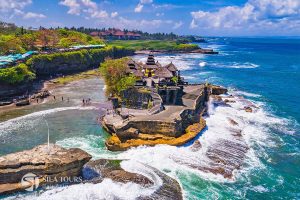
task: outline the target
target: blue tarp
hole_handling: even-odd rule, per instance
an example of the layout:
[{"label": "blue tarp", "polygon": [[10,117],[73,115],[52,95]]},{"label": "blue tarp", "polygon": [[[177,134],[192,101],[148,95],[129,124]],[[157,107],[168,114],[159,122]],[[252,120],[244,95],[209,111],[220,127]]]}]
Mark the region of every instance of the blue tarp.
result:
[{"label": "blue tarp", "polygon": [[6,65],[10,63],[15,62],[19,60],[25,59],[30,56],[37,53],[37,51],[29,51],[24,54],[12,54],[5,56],[0,56],[0,66]]},{"label": "blue tarp", "polygon": [[75,49],[88,48],[101,48],[106,46],[103,44],[99,45],[79,45],[73,46],[71,47]]}]

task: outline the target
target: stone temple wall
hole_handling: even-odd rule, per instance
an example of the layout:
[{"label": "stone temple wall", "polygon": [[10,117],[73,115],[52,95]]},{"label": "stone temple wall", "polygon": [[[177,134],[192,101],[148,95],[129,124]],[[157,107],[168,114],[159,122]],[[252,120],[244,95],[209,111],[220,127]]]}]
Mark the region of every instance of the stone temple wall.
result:
[{"label": "stone temple wall", "polygon": [[136,88],[133,88],[129,89],[122,91],[121,96],[122,94],[122,99],[123,99],[127,100],[123,102],[124,106],[131,108],[138,109],[147,109],[149,100],[150,101],[152,101],[151,93],[143,92],[138,91]]},{"label": "stone temple wall", "polygon": [[162,134],[168,136],[174,137],[178,137],[184,133],[186,128],[191,124],[199,122],[201,114],[204,110],[205,108],[205,104],[208,98],[208,93],[204,90],[195,100],[193,106],[187,108],[182,110],[180,114],[180,119],[173,121],[174,122],[159,120],[146,120],[130,121],[124,126],[120,129],[116,131],[121,132],[125,131],[130,128],[134,128],[139,130],[139,132],[149,134]]}]

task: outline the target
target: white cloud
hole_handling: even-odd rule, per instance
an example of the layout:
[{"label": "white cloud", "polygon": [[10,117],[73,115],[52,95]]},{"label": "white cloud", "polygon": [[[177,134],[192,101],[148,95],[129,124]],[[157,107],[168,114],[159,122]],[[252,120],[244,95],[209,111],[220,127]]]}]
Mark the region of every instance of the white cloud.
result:
[{"label": "white cloud", "polygon": [[[231,6],[223,7],[218,10],[214,12],[207,12],[200,10],[195,12],[191,12],[192,20],[190,24],[190,28],[194,29],[195,28],[207,29],[211,28],[216,30],[218,29],[243,30],[247,29],[249,30],[268,29],[266,28],[274,29],[279,26],[283,26],[282,28],[287,28],[299,23],[300,17],[300,0],[284,0],[286,1],[278,0],[248,0],[244,5],[240,6]],[[286,23],[284,27],[283,21]]]},{"label": "white cloud", "polygon": [[26,6],[31,4],[32,2],[32,0],[0,0],[0,11],[3,12],[9,12],[15,9],[21,10],[22,9]]},{"label": "white cloud", "polygon": [[25,19],[29,19],[36,18],[34,19],[46,18],[46,16],[42,14],[38,13],[29,12],[23,15],[24,20]]},{"label": "white cloud", "polygon": [[112,12],[111,15],[112,18],[114,18],[118,16],[118,12]]},{"label": "white cloud", "polygon": [[173,4],[152,4],[152,7],[156,9],[165,9],[163,10],[167,9],[170,10],[175,8],[179,8],[183,6],[181,6]]},{"label": "white cloud", "polygon": [[157,17],[164,16],[164,13],[156,13],[156,15]]},{"label": "white cloud", "polygon": [[153,0],[140,0],[140,1],[137,5],[134,10],[134,12],[138,13],[142,12],[143,8],[145,4],[149,4],[153,3]]},{"label": "white cloud", "polygon": [[177,22],[176,22],[173,27],[173,29],[177,29],[181,27],[183,24],[183,22],[181,21]]},{"label": "white cloud", "polygon": [[82,4],[87,7],[95,10],[97,9],[97,4],[94,2],[90,0],[81,0]]},{"label": "white cloud", "polygon": [[140,0],[140,3],[143,4],[148,4],[153,3],[153,0]]},{"label": "white cloud", "polygon": [[62,5],[69,7],[68,14],[76,15],[80,15],[81,11],[81,7],[79,3],[78,4],[77,0],[62,0],[64,1],[60,1],[59,4]]},{"label": "white cloud", "polygon": [[68,14],[75,15],[80,15],[81,13],[85,13],[89,16],[85,16],[86,19],[93,18],[106,18],[109,16],[107,12],[104,10],[99,9],[97,4],[94,1],[90,0],[62,0],[58,3],[61,5],[63,5],[69,7]]},{"label": "white cloud", "polygon": [[160,19],[154,20],[140,20],[130,19],[123,17],[118,17],[114,18],[109,18],[109,20],[105,19],[99,19],[97,22],[98,25],[104,27],[113,27],[123,29],[125,28],[130,30],[131,29],[135,29],[153,32],[157,32],[158,29],[164,29],[168,31],[173,27],[174,23],[172,20],[158,20]]},{"label": "white cloud", "polygon": [[141,12],[144,6],[144,5],[140,3],[135,7],[134,12],[139,13]]},{"label": "white cloud", "polygon": [[104,18],[108,17],[108,13],[106,11],[100,10],[98,11],[97,9],[95,12],[94,10],[91,14],[91,18]]},{"label": "white cloud", "polygon": [[19,16],[23,18],[24,19],[39,19],[47,17],[43,14],[31,12],[25,12],[23,11],[25,7],[31,4],[32,4],[32,0],[0,0],[0,13],[4,15],[5,17],[10,14],[9,19],[15,18],[13,17],[18,16]]}]

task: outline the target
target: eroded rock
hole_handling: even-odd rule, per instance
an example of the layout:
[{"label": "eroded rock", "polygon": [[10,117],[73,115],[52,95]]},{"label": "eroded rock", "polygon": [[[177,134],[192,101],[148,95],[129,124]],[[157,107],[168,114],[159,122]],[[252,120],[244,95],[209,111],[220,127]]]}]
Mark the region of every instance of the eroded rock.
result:
[{"label": "eroded rock", "polygon": [[249,106],[245,106],[244,109],[247,113],[248,112],[252,113],[253,111],[253,109]]},{"label": "eroded rock", "polygon": [[214,95],[218,95],[225,94],[229,91],[227,89],[220,86],[212,85],[210,86],[211,90],[211,94]]},{"label": "eroded rock", "polygon": [[141,165],[147,169],[147,176],[136,173],[129,172],[123,169],[121,165],[122,160],[116,160],[98,159],[100,160],[91,161],[86,164],[83,169],[83,178],[89,181],[86,182],[98,183],[103,181],[103,179],[107,178],[111,179],[116,182],[122,183],[126,183],[131,182],[138,184],[145,188],[156,188],[157,180],[155,180],[155,174],[162,180],[162,184],[157,189],[153,191],[153,193],[147,196],[141,196],[137,198],[141,200],[152,199],[166,199],[164,200],[170,199],[179,200],[183,199],[181,190],[180,186],[176,180],[168,176],[156,169],[147,165],[144,165],[140,163],[136,164]]},{"label": "eroded rock", "polygon": [[[9,154],[0,158],[0,194],[5,193],[9,193],[13,192],[20,191],[26,188],[20,184],[20,182],[25,174],[32,173],[40,178],[44,184],[48,184],[42,178],[48,177],[55,178],[59,180],[63,177],[75,177],[80,175],[83,165],[91,159],[91,156],[83,150],[76,148],[66,149],[54,144],[50,144],[49,149],[47,144],[43,145],[40,145],[30,150]],[[27,186],[30,187],[31,185]]]},{"label": "eroded rock", "polygon": [[201,142],[198,140],[196,140],[191,147],[191,151],[195,152],[200,150],[202,147]]},{"label": "eroded rock", "polygon": [[239,124],[234,120],[230,118],[228,118],[228,122],[229,121],[231,125],[236,126]]}]

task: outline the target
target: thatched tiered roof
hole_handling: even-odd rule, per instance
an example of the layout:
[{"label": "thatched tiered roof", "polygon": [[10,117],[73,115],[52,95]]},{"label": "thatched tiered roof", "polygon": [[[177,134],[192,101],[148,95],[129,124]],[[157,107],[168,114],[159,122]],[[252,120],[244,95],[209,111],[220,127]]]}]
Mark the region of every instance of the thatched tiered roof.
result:
[{"label": "thatched tiered roof", "polygon": [[169,71],[174,72],[178,71],[177,67],[171,62],[171,63],[165,66],[165,69],[166,67]]},{"label": "thatched tiered roof", "polygon": [[172,62],[169,64],[165,66],[163,66],[157,61],[155,61],[154,55],[150,54],[147,59],[146,63],[144,64],[138,63],[133,60],[129,60],[128,63],[128,73],[132,73],[136,75],[138,77],[148,77],[148,74],[144,74],[147,73],[152,73],[153,78],[170,79],[175,76],[177,76],[178,69],[177,68]]},{"label": "thatched tiered roof", "polygon": [[172,78],[173,76],[172,72],[167,69],[168,68],[163,67],[159,67],[155,72],[155,76],[156,76],[160,78]]}]

